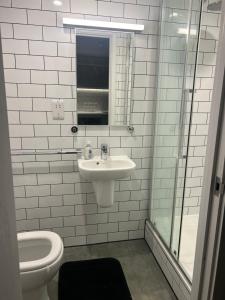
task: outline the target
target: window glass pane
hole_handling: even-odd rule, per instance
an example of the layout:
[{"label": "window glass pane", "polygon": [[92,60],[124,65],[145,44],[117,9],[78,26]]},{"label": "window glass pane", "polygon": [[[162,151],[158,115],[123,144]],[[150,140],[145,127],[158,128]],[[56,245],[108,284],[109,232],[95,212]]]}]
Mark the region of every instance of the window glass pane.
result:
[{"label": "window glass pane", "polygon": [[77,60],[77,92],[78,114],[78,125],[108,125],[108,112],[109,90],[109,37],[99,37],[78,35],[76,38]]},{"label": "window glass pane", "polygon": [[109,85],[109,39],[105,38],[85,36],[77,36],[77,87],[86,88],[95,88],[108,89]]}]

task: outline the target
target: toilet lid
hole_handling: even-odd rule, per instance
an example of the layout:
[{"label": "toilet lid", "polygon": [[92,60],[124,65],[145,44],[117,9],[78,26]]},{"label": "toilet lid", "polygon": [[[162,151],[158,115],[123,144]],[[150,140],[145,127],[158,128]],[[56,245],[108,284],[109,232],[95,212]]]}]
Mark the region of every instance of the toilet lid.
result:
[{"label": "toilet lid", "polygon": [[[19,263],[20,268],[20,272],[32,271],[46,267],[52,264],[59,257],[63,250],[63,243],[59,235],[53,232],[47,231],[33,231],[29,232],[25,232],[19,233],[17,235],[18,242],[23,246],[23,242],[30,242],[35,241],[37,245],[39,239],[40,240],[46,240],[50,243],[50,248],[47,255],[39,259],[35,259],[35,257],[32,261],[32,258],[27,261],[23,261]],[[21,247],[20,251],[23,251],[23,247]],[[32,253],[30,256],[32,257]]]}]

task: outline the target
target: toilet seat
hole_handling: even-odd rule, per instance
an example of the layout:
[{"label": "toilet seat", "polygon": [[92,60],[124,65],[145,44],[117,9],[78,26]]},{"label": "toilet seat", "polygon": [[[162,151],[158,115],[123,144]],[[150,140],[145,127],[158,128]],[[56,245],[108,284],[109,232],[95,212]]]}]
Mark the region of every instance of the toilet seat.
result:
[{"label": "toilet seat", "polygon": [[56,233],[47,231],[34,231],[30,232],[26,232],[18,233],[17,236],[19,242],[28,241],[32,241],[45,240],[49,242],[49,251],[47,255],[39,259],[33,260],[23,261],[19,263],[20,271],[21,272],[35,271],[36,270],[47,267],[57,260],[63,250],[63,244],[60,238]]}]

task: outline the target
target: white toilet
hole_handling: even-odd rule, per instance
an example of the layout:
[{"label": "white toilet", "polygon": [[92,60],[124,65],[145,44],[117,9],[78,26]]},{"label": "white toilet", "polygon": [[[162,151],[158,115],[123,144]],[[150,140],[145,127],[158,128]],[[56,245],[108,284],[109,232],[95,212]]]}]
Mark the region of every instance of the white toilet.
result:
[{"label": "white toilet", "polygon": [[20,266],[20,272],[22,288],[23,300],[49,300],[47,289],[47,285],[51,279],[55,276],[60,266],[63,254],[64,249],[62,240],[56,233],[48,231],[33,231],[27,232],[18,233],[17,237],[18,241]]}]

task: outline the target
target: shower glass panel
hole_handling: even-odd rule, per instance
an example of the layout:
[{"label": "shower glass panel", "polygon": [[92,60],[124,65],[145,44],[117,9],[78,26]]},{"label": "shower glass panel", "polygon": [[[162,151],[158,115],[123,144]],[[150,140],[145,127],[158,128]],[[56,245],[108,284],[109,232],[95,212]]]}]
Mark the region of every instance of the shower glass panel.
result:
[{"label": "shower glass panel", "polygon": [[181,228],[183,223],[184,207],[185,198],[187,191],[186,186],[187,173],[191,170],[187,168],[190,155],[190,150],[189,143],[190,145],[191,132],[194,128],[191,125],[191,120],[193,108],[193,102],[195,95],[195,87],[196,83],[195,79],[196,75],[197,61],[199,55],[198,50],[200,27],[200,21],[201,1],[192,1],[189,12],[189,33],[186,44],[186,56],[184,68],[182,103],[180,113],[180,126],[179,137],[180,141],[179,148],[177,178],[174,202],[174,210],[171,243],[171,249],[173,254],[178,258],[180,258],[180,250]]},{"label": "shower glass panel", "polygon": [[201,0],[175,0],[173,1],[163,1],[161,20],[160,42],[157,96],[157,101],[155,127],[155,136],[153,162],[152,185],[151,197],[150,220],[162,240],[174,255],[177,259],[179,254],[180,233],[182,217],[186,170],[190,125],[190,120],[192,105],[193,90],[197,52]]}]

